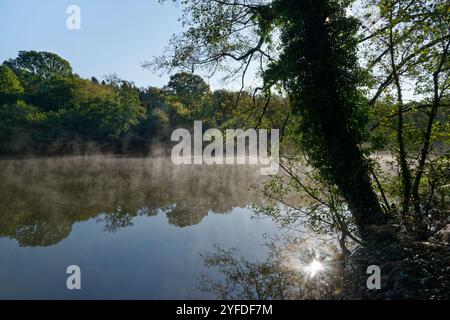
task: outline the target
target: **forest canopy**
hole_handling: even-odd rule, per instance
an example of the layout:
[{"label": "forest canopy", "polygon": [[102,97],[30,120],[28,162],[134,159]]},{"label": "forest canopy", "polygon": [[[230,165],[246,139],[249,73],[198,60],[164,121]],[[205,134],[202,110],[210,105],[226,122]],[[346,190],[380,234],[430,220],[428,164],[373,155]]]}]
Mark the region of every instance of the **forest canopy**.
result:
[{"label": "forest canopy", "polygon": [[[203,120],[205,127],[234,127],[251,126],[250,122],[245,125],[247,115],[255,101],[259,104],[264,103],[263,99],[246,93],[239,103],[239,108],[235,108],[238,93],[225,90],[212,91],[203,78],[197,75],[185,72],[174,74],[167,85],[162,88],[139,88],[131,82],[121,79],[114,74],[107,76],[101,81],[95,78],[83,79],[74,72],[69,62],[54,53],[30,51],[21,51],[16,58],[6,60],[0,67],[0,155],[5,156],[76,154],[83,154],[107,152],[112,153],[149,153],[152,142],[168,142],[172,129],[178,127],[192,127],[194,119]],[[272,100],[270,107],[274,110],[284,109],[283,102],[280,98]]]}]

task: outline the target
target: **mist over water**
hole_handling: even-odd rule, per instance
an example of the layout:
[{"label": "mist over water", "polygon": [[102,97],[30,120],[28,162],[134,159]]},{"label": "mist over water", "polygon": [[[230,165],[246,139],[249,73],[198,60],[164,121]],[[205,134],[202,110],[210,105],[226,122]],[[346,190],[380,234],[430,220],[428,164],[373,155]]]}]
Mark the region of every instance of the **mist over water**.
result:
[{"label": "mist over water", "polygon": [[[214,278],[220,276],[203,266],[199,253],[213,249],[215,244],[237,248],[249,260],[265,257],[267,249],[263,246],[265,234],[274,234],[277,226],[268,219],[252,219],[251,205],[265,203],[259,194],[251,189],[251,185],[263,183],[267,178],[260,175],[259,167],[246,165],[222,166],[174,165],[169,158],[130,158],[110,156],[91,156],[87,157],[67,157],[0,161],[0,284],[0,298],[125,298],[149,299],[156,298],[209,298],[208,294],[198,290],[198,277],[206,273]],[[74,264],[82,267],[82,291],[73,292],[66,289],[66,267]]]}]

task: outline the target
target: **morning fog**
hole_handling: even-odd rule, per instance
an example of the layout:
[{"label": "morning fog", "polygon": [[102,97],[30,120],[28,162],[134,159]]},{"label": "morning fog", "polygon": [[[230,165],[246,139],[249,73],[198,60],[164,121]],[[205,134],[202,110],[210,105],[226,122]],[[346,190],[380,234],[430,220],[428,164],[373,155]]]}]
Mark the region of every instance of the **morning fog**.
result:
[{"label": "morning fog", "polygon": [[[194,125],[193,138],[190,131],[186,129],[176,129],[171,136],[171,140],[179,143],[173,147],[171,157],[174,164],[179,165],[186,164],[205,165],[243,165],[245,164],[261,166],[260,175],[274,175],[278,173],[279,167],[279,129],[271,129],[269,134],[269,129],[261,129],[257,130],[253,129],[244,130],[240,129],[227,129],[224,134],[218,129],[209,129],[203,132],[203,125],[202,121],[195,121]],[[209,143],[205,147],[205,143]]]}]

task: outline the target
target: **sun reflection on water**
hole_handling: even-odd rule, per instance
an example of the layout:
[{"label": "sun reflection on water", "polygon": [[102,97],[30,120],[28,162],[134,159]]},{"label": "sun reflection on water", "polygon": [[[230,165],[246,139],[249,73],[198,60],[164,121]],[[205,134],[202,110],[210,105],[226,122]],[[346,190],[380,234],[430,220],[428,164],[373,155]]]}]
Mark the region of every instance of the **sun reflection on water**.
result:
[{"label": "sun reflection on water", "polygon": [[304,272],[306,272],[312,278],[316,276],[316,275],[324,270],[325,270],[325,266],[317,259],[314,259],[311,263],[303,268]]}]

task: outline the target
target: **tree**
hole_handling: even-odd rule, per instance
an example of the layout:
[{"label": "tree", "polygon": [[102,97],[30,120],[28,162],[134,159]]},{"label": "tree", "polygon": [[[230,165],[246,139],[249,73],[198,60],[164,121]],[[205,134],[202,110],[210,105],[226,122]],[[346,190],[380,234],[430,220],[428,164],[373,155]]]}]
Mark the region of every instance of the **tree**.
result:
[{"label": "tree", "polygon": [[107,78],[105,83],[101,84],[94,80],[85,80],[72,73],[72,69],[67,61],[53,53],[29,51],[22,51],[17,58],[8,60],[1,66],[0,97],[5,104],[0,106],[2,128],[0,130],[1,152],[7,154],[23,154],[29,152],[60,154],[82,151],[93,143],[109,151],[116,150],[122,139],[145,118],[146,111],[140,99],[140,91],[130,82],[125,81],[114,75]]},{"label": "tree", "polygon": [[167,86],[165,86],[164,90],[166,94],[168,105],[171,106],[173,112],[172,116],[174,121],[192,122],[194,119],[202,114],[210,96],[210,88],[200,76],[184,72],[178,73],[172,76]]},{"label": "tree", "polygon": [[25,51],[20,51],[18,57],[14,59],[10,59],[4,62],[4,65],[11,68],[20,81],[25,90],[24,99],[27,103],[35,105],[47,110],[54,110],[65,107],[73,100],[79,87],[78,78],[73,75],[69,62],[53,53],[47,52]]},{"label": "tree", "polygon": [[179,98],[181,102],[188,106],[194,104],[196,100],[203,98],[210,93],[210,88],[200,76],[183,72],[184,73],[178,73],[170,77],[170,80],[165,89],[169,94],[173,94]]},{"label": "tree", "polygon": [[8,102],[16,100],[18,96],[23,93],[23,88],[20,82],[17,77],[14,73],[9,67],[0,65],[0,103]]},{"label": "tree", "polygon": [[0,154],[24,154],[32,151],[33,147],[35,147],[32,142],[36,134],[35,127],[45,121],[47,116],[34,106],[27,104],[20,100],[0,105]]},{"label": "tree", "polygon": [[[363,142],[365,124],[367,120],[367,107],[359,88],[364,83],[357,59],[357,20],[346,15],[346,9],[352,1],[335,0],[210,1],[187,1],[184,24],[189,27],[182,35],[172,40],[173,49],[169,57],[162,57],[154,61],[159,67],[212,70],[227,64],[234,74],[241,71],[243,80],[252,61],[258,61],[262,71],[263,89],[268,95],[273,88],[281,88],[291,96],[292,109],[297,122],[296,134],[311,158],[311,162],[331,184],[337,185],[348,205],[364,239],[369,241],[372,237],[372,225],[385,225],[386,219],[371,184],[369,165],[358,145]],[[281,34],[278,42],[275,34]]]},{"label": "tree", "polygon": [[144,116],[146,111],[139,98],[139,92],[133,84],[122,80],[119,80],[103,87],[97,85],[87,80],[80,80],[80,89],[69,107],[59,111],[60,119],[66,132],[72,135],[80,135],[88,139],[101,143],[109,143],[118,139],[132,128],[137,125]]},{"label": "tree", "polygon": [[[428,182],[435,181],[431,176],[427,176],[426,172],[433,172],[434,164],[441,161],[449,161],[447,156],[441,152],[433,152],[436,141],[433,137],[440,136],[440,145],[445,141],[442,130],[446,126],[439,122],[446,119],[441,109],[448,104],[448,97],[450,86],[450,20],[449,15],[450,3],[444,0],[428,1],[418,1],[368,0],[365,4],[365,18],[371,17],[376,13],[378,17],[368,26],[364,26],[361,47],[374,78],[373,87],[375,93],[370,102],[372,107],[378,108],[393,96],[395,100],[395,112],[385,114],[386,120],[395,121],[395,135],[397,143],[391,149],[397,160],[399,169],[401,190],[401,210],[403,223],[421,239],[427,239],[431,231],[437,227],[430,224],[430,204],[440,186]],[[416,103],[406,103],[406,91],[420,97]],[[387,126],[381,125],[380,130],[385,130]]]},{"label": "tree", "polygon": [[31,75],[43,78],[48,78],[59,77],[63,78],[72,76],[72,69],[68,61],[53,53],[48,52],[26,51],[20,51],[17,58],[6,61],[5,64],[12,68],[16,74],[20,77],[23,75]]}]

